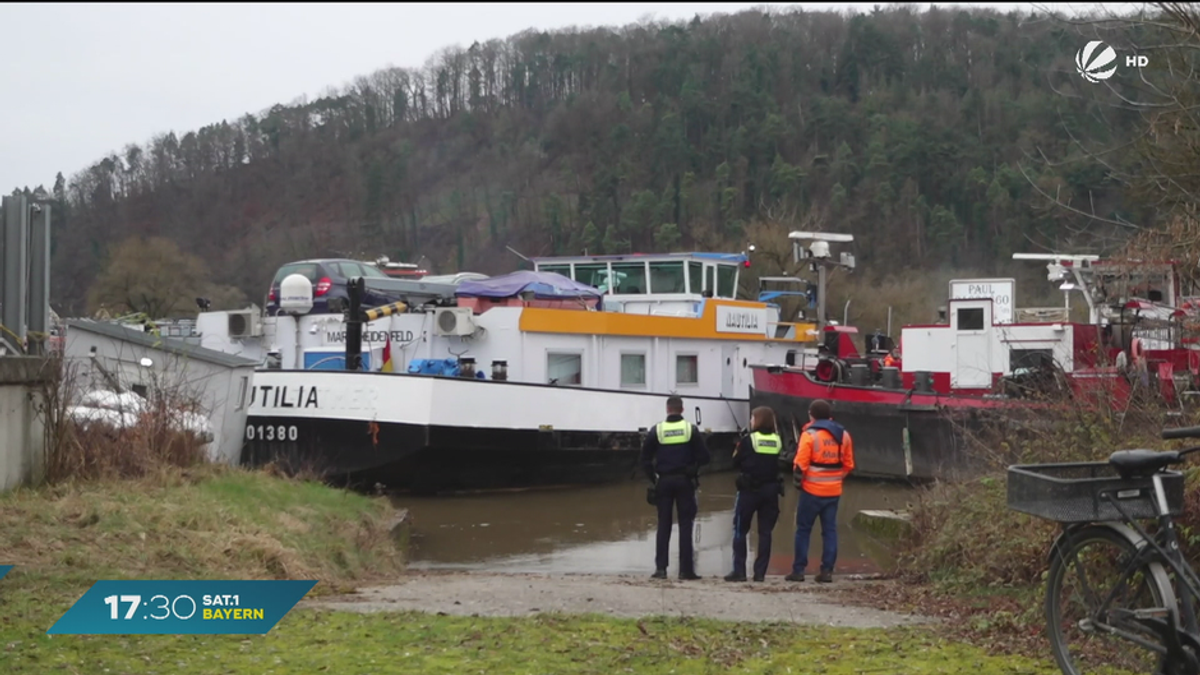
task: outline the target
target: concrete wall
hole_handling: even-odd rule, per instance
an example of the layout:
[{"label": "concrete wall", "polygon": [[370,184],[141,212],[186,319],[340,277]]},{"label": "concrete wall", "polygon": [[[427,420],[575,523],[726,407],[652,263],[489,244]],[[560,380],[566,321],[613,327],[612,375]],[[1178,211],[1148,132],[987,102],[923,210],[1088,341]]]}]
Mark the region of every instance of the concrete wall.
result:
[{"label": "concrete wall", "polygon": [[46,378],[45,361],[38,357],[0,357],[0,492],[8,491],[20,485],[33,485],[43,480],[46,443],[44,418],[38,411],[41,401],[40,389]]},{"label": "concrete wall", "polygon": [[[81,386],[96,389],[113,389],[104,372],[108,373],[124,387],[130,389],[137,385],[152,391],[158,388],[175,392],[199,402],[203,413],[209,417],[214,436],[209,448],[211,460],[235,465],[240,459],[249,399],[249,389],[253,383],[254,366],[231,367],[189,358],[151,347],[127,342],[72,326],[67,334],[65,355],[75,363],[82,378]],[[141,365],[142,358],[149,358],[152,364],[147,367]]]}]

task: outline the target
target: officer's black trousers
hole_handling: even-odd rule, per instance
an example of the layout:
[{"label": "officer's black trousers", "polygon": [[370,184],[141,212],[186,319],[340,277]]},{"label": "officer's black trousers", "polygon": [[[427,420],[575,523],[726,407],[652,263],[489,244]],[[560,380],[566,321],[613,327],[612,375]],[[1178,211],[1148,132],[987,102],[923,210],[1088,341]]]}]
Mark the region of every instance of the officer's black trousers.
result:
[{"label": "officer's black trousers", "polygon": [[679,549],[680,560],[679,573],[683,575],[694,574],[694,552],[693,543],[694,523],[698,510],[694,485],[689,477],[681,475],[659,476],[656,490],[657,498],[658,522],[655,565],[657,570],[665,570],[668,566],[670,541],[673,522],[673,509],[677,512],[680,536]]},{"label": "officer's black trousers", "polygon": [[772,542],[772,532],[780,514],[779,503],[779,482],[772,482],[751,490],[739,490],[736,497],[734,512],[733,561],[733,574],[746,575],[747,545],[747,537],[751,527],[751,519],[757,515],[758,548],[754,566],[754,575],[759,578],[766,575],[770,557]]}]

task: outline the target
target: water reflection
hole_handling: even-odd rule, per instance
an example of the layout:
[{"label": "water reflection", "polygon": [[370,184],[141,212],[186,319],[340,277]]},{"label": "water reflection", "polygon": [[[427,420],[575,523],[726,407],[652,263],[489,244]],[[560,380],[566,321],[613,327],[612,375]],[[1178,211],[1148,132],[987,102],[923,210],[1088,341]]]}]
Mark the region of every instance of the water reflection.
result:
[{"label": "water reflection", "polygon": [[[413,520],[411,567],[421,569],[447,569],[528,572],[639,574],[653,572],[655,509],[645,502],[646,482],[628,482],[596,487],[444,497],[396,497],[397,505],[409,509]],[[733,474],[704,476],[699,495],[700,512],[696,528],[697,572],[703,575],[724,575],[732,566]],[[913,489],[899,484],[848,480],[839,508],[839,555],[837,569],[840,573],[876,571],[858,535],[849,525],[856,511],[867,509],[905,509]],[[789,485],[781,504],[782,514],[773,532],[774,544],[769,574],[785,574],[790,571],[798,493]],[[815,570],[821,546],[818,524],[814,529],[810,550],[810,570]],[[753,559],[757,536],[751,530],[749,559]],[[677,525],[672,540],[672,558],[677,557]],[[670,571],[675,573],[678,561],[672,560]]]}]

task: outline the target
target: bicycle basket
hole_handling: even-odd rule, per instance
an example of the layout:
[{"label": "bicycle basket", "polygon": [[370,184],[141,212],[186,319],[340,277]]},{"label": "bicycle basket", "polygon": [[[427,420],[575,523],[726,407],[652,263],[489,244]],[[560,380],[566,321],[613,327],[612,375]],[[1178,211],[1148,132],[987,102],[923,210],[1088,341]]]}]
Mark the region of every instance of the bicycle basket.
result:
[{"label": "bicycle basket", "polygon": [[[1048,520],[1064,523],[1112,521],[1123,520],[1122,516],[1106,495],[1111,493],[1124,511],[1133,519],[1156,519],[1153,482],[1151,477],[1122,479],[1114,467],[1106,462],[1011,465],[1007,473],[1007,504],[1010,509]],[[1183,474],[1174,470],[1161,473],[1169,514],[1178,516],[1183,510],[1184,483]]]}]

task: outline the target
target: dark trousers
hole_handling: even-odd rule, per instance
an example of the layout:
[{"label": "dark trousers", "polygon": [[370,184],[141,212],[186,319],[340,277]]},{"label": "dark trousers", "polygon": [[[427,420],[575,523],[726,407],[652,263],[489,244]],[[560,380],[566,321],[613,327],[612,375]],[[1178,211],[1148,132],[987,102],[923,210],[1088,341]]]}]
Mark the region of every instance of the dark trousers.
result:
[{"label": "dark trousers", "polygon": [[822,497],[813,495],[801,489],[797,510],[794,549],[793,574],[803,574],[807,568],[809,543],[814,524],[819,517],[821,524],[822,546],[821,570],[832,572],[837,556],[837,527],[836,523],[837,509],[840,497]]},{"label": "dark trousers", "polygon": [[765,576],[770,558],[772,542],[772,532],[780,514],[779,503],[779,482],[773,482],[761,486],[754,490],[739,490],[735,499],[733,549],[733,573],[745,576],[746,571],[747,549],[747,537],[750,530],[752,518],[757,515],[758,546],[754,566],[754,576],[758,577]]},{"label": "dark trousers", "polygon": [[680,560],[679,573],[685,575],[694,574],[694,548],[693,543],[694,523],[698,510],[695,492],[695,487],[690,478],[680,475],[660,476],[657,485],[657,499],[658,521],[655,564],[657,569],[664,570],[668,568],[670,538],[673,522],[673,509],[677,512],[680,536],[679,549]]}]

